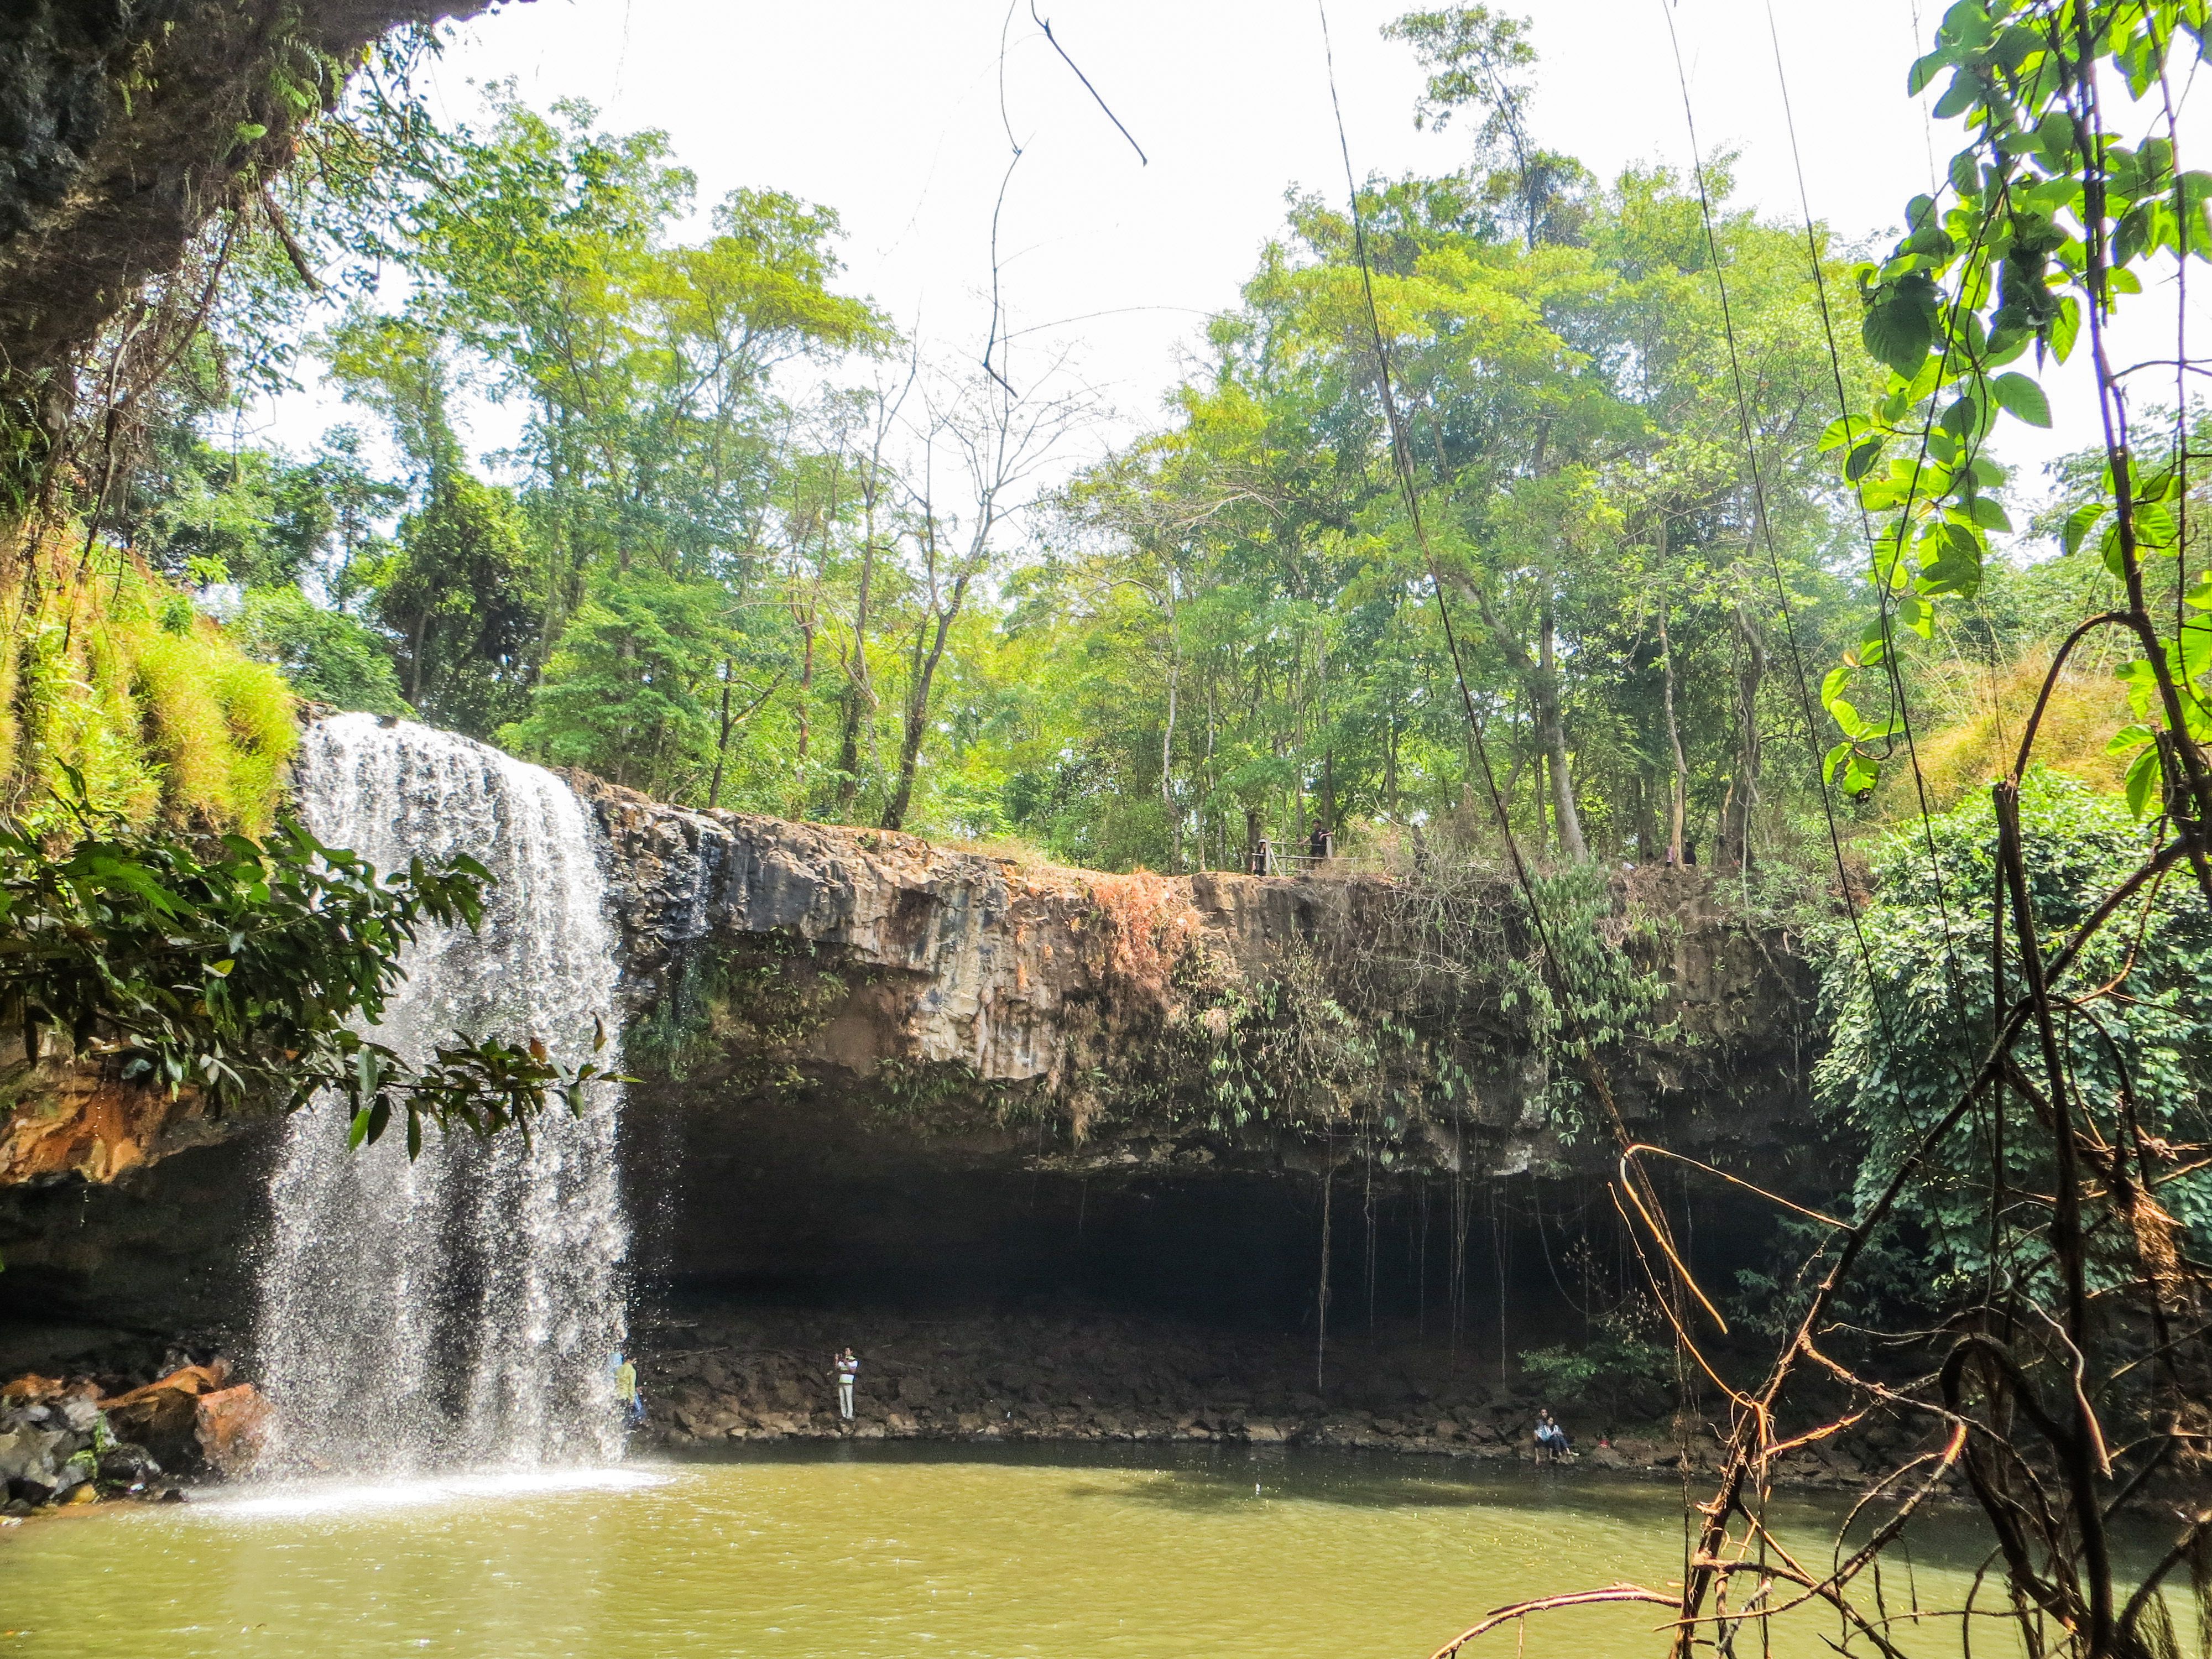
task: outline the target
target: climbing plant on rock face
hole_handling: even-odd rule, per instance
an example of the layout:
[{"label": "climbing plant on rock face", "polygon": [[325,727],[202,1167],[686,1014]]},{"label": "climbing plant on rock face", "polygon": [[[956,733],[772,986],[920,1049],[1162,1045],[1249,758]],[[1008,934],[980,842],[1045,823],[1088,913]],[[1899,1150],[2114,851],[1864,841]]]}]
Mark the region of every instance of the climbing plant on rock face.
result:
[{"label": "climbing plant on rock face", "polygon": [[1531,876],[1525,891],[1486,863],[1446,852],[1399,876],[1387,890],[1387,920],[1363,939],[1353,971],[1364,1000],[1433,1029],[1400,1034],[1430,1048],[1431,1095],[1440,1115],[1463,1115],[1476,1109],[1469,1079],[1474,1072],[1517,1077],[1517,1091],[1567,1140],[1577,1139],[1597,1126],[1597,1103],[1588,1097],[1587,1064],[1632,1042],[1679,1037],[1667,1014],[1667,988],[1654,963],[1669,924],[1627,900],[1607,873],[1593,866],[1572,866]]}]

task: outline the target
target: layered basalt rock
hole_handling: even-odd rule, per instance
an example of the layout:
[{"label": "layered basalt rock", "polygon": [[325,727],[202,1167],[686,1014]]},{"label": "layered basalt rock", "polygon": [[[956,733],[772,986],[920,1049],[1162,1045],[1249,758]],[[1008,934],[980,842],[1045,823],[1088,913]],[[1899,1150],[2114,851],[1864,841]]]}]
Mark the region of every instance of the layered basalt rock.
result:
[{"label": "layered basalt rock", "polygon": [[[1098,875],[946,848],[908,836],[675,809],[579,778],[605,826],[629,950],[629,1060],[649,1104],[738,1115],[728,1133],[898,1142],[909,1154],[974,1166],[1006,1160],[1066,1171],[1309,1166],[1355,1149],[1396,1168],[1496,1173],[1588,1167],[1612,1159],[1616,1138],[1559,1110],[1561,1059],[1525,1039],[1525,1015],[1395,971],[1391,938],[1411,925],[1401,885],[1378,876]],[[1789,941],[1736,922],[1697,871],[1625,872],[1611,893],[1616,916],[1647,921],[1638,952],[1667,987],[1652,1036],[1612,1043],[1599,1058],[1632,1130],[1718,1157],[1765,1159],[1806,1140],[1810,979]],[[1316,1022],[1352,1046],[1334,1061],[1310,1060]]]}]

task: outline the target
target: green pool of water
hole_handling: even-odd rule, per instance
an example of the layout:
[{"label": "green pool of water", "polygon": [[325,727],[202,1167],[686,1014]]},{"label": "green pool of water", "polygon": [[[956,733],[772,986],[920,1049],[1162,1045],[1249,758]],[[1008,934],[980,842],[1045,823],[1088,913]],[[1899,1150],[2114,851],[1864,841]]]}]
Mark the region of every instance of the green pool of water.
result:
[{"label": "green pool of water", "polygon": [[[233,1492],[184,1506],[114,1506],[35,1520],[0,1536],[0,1659],[191,1659],[195,1656],[433,1656],[826,1659],[1178,1659],[1197,1655],[1419,1659],[1486,1608],[1516,1598],[1632,1578],[1660,1583],[1680,1574],[1680,1489],[1571,1472],[1498,1471],[1321,1454],[850,1446],[729,1462],[635,1464],[592,1475],[486,1478],[441,1485]],[[1604,1607],[1555,1613],[1528,1629],[1524,1654],[1598,1659],[1662,1652],[1654,1609]],[[1923,1604],[1957,1603],[1971,1561],[1943,1561],[1923,1543],[1914,1585]],[[1776,1655],[1826,1653],[1819,1619],[1777,1635]],[[1784,1521],[1809,1540],[1823,1516],[1802,1506]],[[1929,1631],[1927,1647],[1955,1650],[1956,1637]],[[1515,1651],[1510,1631],[1491,1650]]]}]

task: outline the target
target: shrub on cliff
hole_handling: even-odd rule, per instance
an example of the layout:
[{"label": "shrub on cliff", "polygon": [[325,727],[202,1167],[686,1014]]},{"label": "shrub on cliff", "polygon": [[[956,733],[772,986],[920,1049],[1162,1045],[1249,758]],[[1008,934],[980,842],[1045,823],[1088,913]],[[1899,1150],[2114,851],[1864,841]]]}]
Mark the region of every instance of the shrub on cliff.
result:
[{"label": "shrub on cliff", "polygon": [[297,587],[273,587],[249,592],[230,635],[248,655],[278,668],[296,694],[339,709],[386,715],[406,715],[411,713],[381,639],[362,623],[344,613],[316,604]]},{"label": "shrub on cliff", "polygon": [[[1834,1041],[1814,1073],[1819,1097],[1866,1138],[1855,1199],[1863,1204],[1890,1181],[1899,1160],[1948,1107],[1980,1061],[1992,1033],[1989,939],[1996,895],[1997,826],[1990,799],[1974,795],[1949,812],[1893,833],[1874,857],[1879,887],[1856,931],[1837,929],[1822,990]],[[2212,922],[2194,883],[2185,878],[2154,885],[2124,926],[2110,926],[2090,941],[2054,992],[2063,999],[2109,982],[2122,997],[2069,1003],[2055,1033],[2085,1100],[2100,1113],[2117,1103],[2130,1135],[2178,1143],[2205,1139],[2212,1079]],[[2054,1190],[2049,1138],[2033,1130],[2036,1103],[2014,1091],[2007,1108],[2009,1133],[1985,1111],[1967,1115],[1937,1146],[1929,1177],[1909,1185],[1895,1209],[1899,1223],[1923,1242],[1922,1280],[1941,1294],[1988,1271],[1993,1237],[2005,1272],[2014,1233],[2036,1227],[2034,1195]],[[2020,795],[2029,887],[2047,956],[2142,862],[2147,832],[2122,800],[2069,776],[2031,769]],[[2212,1246],[2212,1176],[2201,1168],[2178,1175],[2158,1188],[2158,1201],[2184,1230],[2194,1255]],[[2013,1199],[1995,1230],[1987,1209],[2002,1146],[2002,1188]]]}]

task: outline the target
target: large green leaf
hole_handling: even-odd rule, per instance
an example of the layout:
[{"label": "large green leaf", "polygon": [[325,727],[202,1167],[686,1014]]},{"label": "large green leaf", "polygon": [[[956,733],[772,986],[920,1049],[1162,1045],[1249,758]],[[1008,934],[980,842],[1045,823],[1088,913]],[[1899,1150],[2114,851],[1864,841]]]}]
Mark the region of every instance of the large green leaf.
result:
[{"label": "large green leaf", "polygon": [[1936,296],[1933,283],[1923,274],[1915,272],[1886,287],[1869,301],[1862,328],[1863,341],[1870,354],[1897,373],[1908,378],[1918,371],[1929,355],[1937,324]]},{"label": "large green leaf", "polygon": [[1988,385],[2000,406],[2017,418],[2032,426],[2047,428],[2053,423],[2048,399],[2040,386],[2027,375],[2013,371],[1995,377]]},{"label": "large green leaf", "polygon": [[2062,543],[2064,552],[2070,556],[2078,550],[2087,535],[2109,509],[2109,504],[2102,500],[2094,500],[2076,507],[2066,516],[2062,531]]},{"label": "large green leaf", "polygon": [[2163,805],[2163,770],[2159,750],[2154,743],[2144,748],[2128,769],[2124,781],[2125,794],[2130,808],[2140,820],[2154,817]]}]

